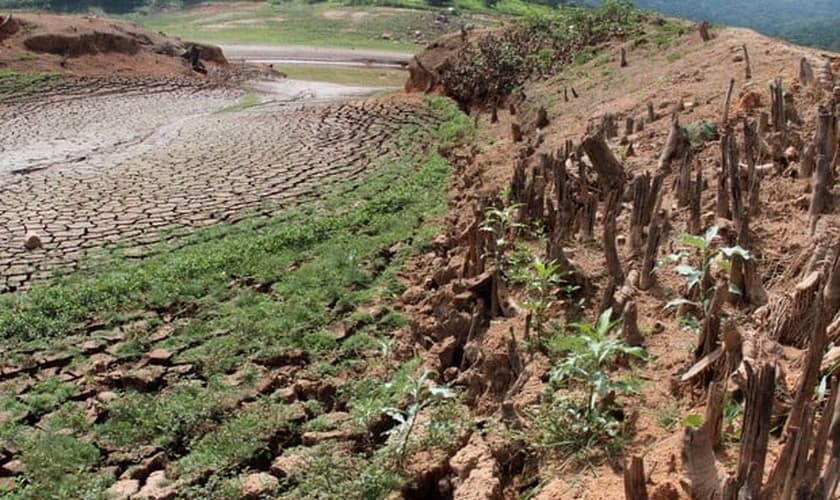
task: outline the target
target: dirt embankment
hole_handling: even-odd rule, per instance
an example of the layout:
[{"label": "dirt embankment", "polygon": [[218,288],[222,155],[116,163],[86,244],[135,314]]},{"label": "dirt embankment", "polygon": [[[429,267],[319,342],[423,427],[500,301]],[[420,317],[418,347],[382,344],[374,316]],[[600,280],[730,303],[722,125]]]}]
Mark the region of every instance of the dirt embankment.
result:
[{"label": "dirt embankment", "polygon": [[[685,293],[685,281],[669,258],[690,249],[680,242],[683,234],[717,226],[721,232],[714,245],[749,244],[758,293],[728,303],[714,320],[733,326],[745,337],[744,355],[777,368],[777,392],[772,421],[784,421],[806,370],[807,339],[796,345],[778,332],[786,301],[802,299],[808,277],[828,280],[832,259],[837,267],[837,204],[823,211],[821,224],[811,236],[812,177],[807,173],[808,149],[816,142],[818,106],[838,97],[838,56],[773,40],[744,29],[718,29],[707,42],[692,28],[670,45],[618,42],[601,48],[588,63],[572,65],[553,76],[524,84],[522,92],[499,108],[497,122],[482,113],[474,118],[493,140],[461,153],[448,231],[436,239],[431,252],[409,263],[405,277],[411,285],[399,305],[414,318],[404,337],[406,345],[422,345],[427,363],[464,392],[477,421],[504,429],[477,436],[450,461],[454,498],[624,499],[625,461],[634,455],[644,457],[648,495],[661,500],[699,497],[686,480],[692,469],[684,451],[685,422],[709,412],[705,385],[678,382],[693,367],[711,378],[725,369],[695,355],[699,338],[684,313],[677,314],[665,304]],[[596,459],[582,461],[520,438],[536,430],[535,410],[550,408],[550,399],[569,394],[568,389],[557,391],[548,383],[552,361],[542,353],[527,354],[527,289],[508,283],[510,304],[495,304],[493,265],[486,257],[492,244],[478,228],[485,224],[484,209],[514,202],[523,203],[513,216],[551,226],[570,216],[573,222],[553,256],[545,256],[546,241],[526,236],[519,242],[544,258],[561,258],[580,279],[582,296],[551,306],[549,315],[561,325],[570,319],[570,303],[577,304],[577,320],[593,322],[604,307],[624,299],[615,292],[607,241],[614,242],[620,269],[626,274],[649,362],[631,368],[617,366],[611,376],[636,383],[637,393],[620,396],[626,440],[621,454],[610,461],[595,451]],[[720,135],[730,129],[740,145],[741,176],[756,159],[760,186],[748,223],[749,238],[739,239],[736,228],[744,227],[735,214],[717,215],[722,176]],[[633,239],[634,195],[631,183],[659,175],[662,183],[657,225],[659,247],[647,264]],[[441,92],[434,74],[462,46],[458,34],[442,39],[413,60],[407,91]],[[734,473],[744,415],[744,392],[736,386],[727,398],[723,440],[708,457],[723,472]],[[606,135],[605,143],[627,180],[617,206],[610,207],[607,191],[613,181],[599,174],[581,142],[599,129]],[[759,152],[744,148],[744,134],[776,109],[768,86],[778,77],[784,82],[784,125],[759,126]],[[684,166],[665,155],[673,129],[671,116],[676,116],[692,146]],[[766,474],[776,466],[784,442],[775,434],[769,439]],[[655,285],[643,290],[631,277],[653,263]],[[691,209],[681,199],[679,183],[699,189],[697,209]],[[840,334],[840,316],[825,317],[829,336]],[[731,79],[734,90],[727,120],[721,116]],[[474,454],[471,468],[457,468],[461,454]],[[556,187],[564,182],[571,187],[571,201]],[[700,214],[700,228],[692,228],[691,210]],[[638,235],[644,242],[655,228],[650,225]],[[680,181],[681,172],[690,172],[692,182]],[[765,342],[757,355],[750,342]],[[511,200],[501,199],[509,187]],[[560,178],[551,164],[565,172]]]},{"label": "dirt embankment", "polygon": [[170,76],[193,74],[192,69],[185,55],[192,45],[200,49],[200,60],[210,65],[210,70],[227,67],[228,63],[219,47],[192,43],[150,31],[135,24],[96,16],[71,16],[47,14],[15,14],[2,17],[0,21],[0,46],[3,50],[0,59],[0,68],[18,71],[51,71],[74,76],[87,76],[111,74],[132,74]]}]

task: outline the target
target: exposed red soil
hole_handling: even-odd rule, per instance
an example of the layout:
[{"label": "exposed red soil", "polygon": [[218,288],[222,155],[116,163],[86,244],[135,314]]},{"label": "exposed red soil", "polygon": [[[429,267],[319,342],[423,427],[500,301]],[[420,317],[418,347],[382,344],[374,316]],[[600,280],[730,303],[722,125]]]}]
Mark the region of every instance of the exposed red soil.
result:
[{"label": "exposed red soil", "polygon": [[[654,171],[670,130],[670,113],[678,108],[681,123],[719,122],[730,78],[736,80],[731,116],[739,117],[770,111],[769,83],[780,76],[791,93],[799,119],[791,128],[793,146],[761,185],[762,210],[750,226],[755,235],[764,286],[771,297],[791,292],[801,276],[797,261],[813,244],[807,229],[810,180],[795,178],[802,146],[814,139],[817,105],[830,96],[832,83],[820,76],[820,69],[837,60],[834,55],[773,40],[744,29],[729,28],[717,31],[712,41],[703,43],[696,31],[690,30],[668,49],[614,43],[598,52],[605,55],[587,64],[568,67],[561,74],[524,85],[525,100],[513,115],[501,108],[498,123],[491,123],[488,114],[475,115],[486,137],[492,138],[454,156],[458,169],[447,233],[435,240],[434,250],[410,263],[404,278],[413,285],[401,299],[403,309],[416,319],[404,338],[407,344],[419,344],[429,364],[465,390],[476,419],[502,419],[504,393],[515,378],[507,350],[511,334],[521,343],[525,323],[523,317],[493,319],[464,344],[475,299],[486,298],[473,280],[461,279],[469,246],[467,239],[479,200],[497,195],[510,184],[517,158],[523,158],[529,167],[538,163],[540,154],[561,150],[568,139],[576,144],[608,112],[623,131],[624,118],[647,119],[647,103],[653,103],[657,117],[640,131],[619,134],[609,145],[631,176]],[[663,310],[668,298],[683,291],[684,282],[667,263],[657,271],[658,286],[638,296],[639,320],[652,361],[638,368],[635,375],[642,381],[642,393],[622,399],[632,425],[624,456],[643,455],[652,499],[689,498],[681,486],[682,418],[705,411],[705,391],[672,391],[671,379],[691,366],[696,335],[681,328],[673,312]],[[525,448],[513,444],[518,463],[504,472],[499,455],[510,452],[511,440],[499,439],[489,447],[497,460],[495,475],[484,482],[485,498],[517,498],[527,485],[541,484],[536,499],[607,499],[624,498],[623,460],[587,467],[551,456],[525,457]],[[565,253],[592,282],[587,301],[587,318],[593,320],[609,276],[600,238],[603,207],[598,207],[596,241],[572,241]],[[702,201],[705,225],[719,224],[727,232],[727,221],[714,219],[714,189],[720,158],[719,142],[714,139],[697,147],[695,159],[708,183]],[[407,90],[436,91],[431,72],[417,66],[445,64],[446,54],[459,48],[457,35],[450,35],[426,54],[417,56]],[[513,402],[516,413],[528,424],[523,410],[539,401],[550,364],[539,355],[527,367],[533,372]],[[668,187],[662,205],[668,219],[659,258],[675,250],[677,236],[685,231],[685,213],[677,207],[673,189]],[[784,385],[793,390],[801,373],[803,350],[785,346],[778,353]],[[727,316],[743,318],[739,327],[750,330],[762,327],[753,308],[726,307]],[[800,58],[806,58],[822,80],[806,90],[798,80]],[[659,421],[659,412],[675,408],[677,423],[666,430]],[[737,460],[738,447],[729,445],[718,456],[719,462],[730,465]],[[618,217],[618,235],[629,234],[629,209]],[[551,125],[538,130],[535,125],[538,108],[545,109]],[[620,243],[618,251],[625,268],[633,262],[627,244]],[[522,125],[526,140],[515,143],[510,135],[512,124]],[[746,80],[741,48],[748,46],[752,75]],[[768,462],[772,464],[781,444],[772,437]],[[619,68],[619,46],[627,49],[629,66]],[[454,498],[475,498],[469,492],[456,488]],[[564,98],[564,89],[573,88],[579,97]],[[498,493],[493,481],[502,481],[504,493]],[[675,181],[673,173],[664,181],[667,187]],[[629,143],[635,153],[624,156]]]},{"label": "exposed red soil", "polygon": [[[0,68],[18,71],[58,72],[70,76],[97,76],[121,74],[152,76],[189,76],[195,74],[181,56],[189,45],[196,45],[157,33],[131,23],[97,16],[76,16],[39,14],[14,14],[6,30],[0,28],[0,49]],[[218,47],[199,45],[202,50],[201,61],[220,67],[227,67],[227,62]]]}]

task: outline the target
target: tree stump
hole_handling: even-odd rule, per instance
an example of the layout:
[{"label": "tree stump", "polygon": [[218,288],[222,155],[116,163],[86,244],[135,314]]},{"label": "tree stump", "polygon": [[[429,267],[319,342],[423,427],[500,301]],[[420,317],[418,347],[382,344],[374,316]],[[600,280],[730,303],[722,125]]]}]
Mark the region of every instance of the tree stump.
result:
[{"label": "tree stump", "polygon": [[711,26],[707,21],[703,21],[699,26],[698,30],[702,41],[707,42],[711,40],[711,34],[709,30]]},{"label": "tree stump", "polygon": [[800,82],[803,87],[810,87],[814,81],[814,73],[812,68],[807,58],[803,56],[800,60],[800,65],[799,78]]},{"label": "tree stump", "polygon": [[625,500],[648,500],[643,459],[639,456],[633,456],[625,469],[624,480]]}]

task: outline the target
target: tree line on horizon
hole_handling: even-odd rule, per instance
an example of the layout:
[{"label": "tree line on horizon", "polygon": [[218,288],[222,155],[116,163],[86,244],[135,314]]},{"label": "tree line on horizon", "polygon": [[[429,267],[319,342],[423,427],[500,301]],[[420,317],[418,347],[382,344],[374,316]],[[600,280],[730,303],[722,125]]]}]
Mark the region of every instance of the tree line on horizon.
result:
[{"label": "tree line on horizon", "polygon": [[[840,1],[831,0],[634,0],[637,7],[691,20],[751,28],[767,35],[779,37],[798,44],[840,51]],[[199,3],[203,0],[0,0],[0,9],[17,8],[41,9],[62,12],[83,12],[95,7],[108,13],[123,14],[150,7],[170,7],[189,6]],[[571,5],[599,6],[603,0],[522,0],[528,3],[555,8]],[[400,0],[346,0],[349,5],[391,5],[400,6]],[[428,5],[436,7],[451,5],[454,0],[424,0]],[[493,8],[499,0],[482,0],[486,7]],[[302,0],[309,3],[317,3],[324,0]]]}]

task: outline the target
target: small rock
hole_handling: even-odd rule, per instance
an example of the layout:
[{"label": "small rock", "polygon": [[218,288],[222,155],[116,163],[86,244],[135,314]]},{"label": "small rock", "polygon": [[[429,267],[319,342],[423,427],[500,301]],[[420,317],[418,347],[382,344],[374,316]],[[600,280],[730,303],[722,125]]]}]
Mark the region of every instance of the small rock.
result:
[{"label": "small rock", "polygon": [[383,40],[393,41],[393,35],[389,33],[384,33],[379,37]]},{"label": "small rock", "polygon": [[142,489],[132,498],[148,500],[169,500],[175,498],[176,492],[176,486],[170,480],[166,478],[164,471],[160,470],[151,473]]},{"label": "small rock", "polygon": [[167,461],[165,453],[162,450],[136,465],[130,467],[121,475],[120,479],[132,479],[143,480],[150,476],[153,470],[161,469],[166,466]]},{"label": "small rock", "polygon": [[740,54],[733,56],[733,62],[737,63],[745,61],[744,60],[744,56]]},{"label": "small rock", "polygon": [[25,470],[25,466],[23,462],[19,459],[15,459],[8,462],[4,464],[0,468],[0,472],[4,472],[8,475],[15,475],[22,474]]},{"label": "small rock", "polygon": [[96,394],[96,400],[102,403],[106,404],[118,399],[119,396],[114,392],[110,391],[104,391]]},{"label": "small rock", "polygon": [[352,429],[341,429],[337,430],[322,432],[305,432],[302,436],[302,444],[305,446],[313,446],[326,441],[358,441],[362,436],[360,432]]},{"label": "small rock", "polygon": [[110,500],[128,500],[129,498],[140,490],[140,481],[133,479],[125,479],[116,482],[106,490],[105,497]]},{"label": "small rock", "polygon": [[121,377],[121,381],[124,385],[141,390],[150,390],[160,383],[165,372],[165,368],[158,366],[147,366],[142,368],[130,371]]},{"label": "small rock", "polygon": [[282,455],[276,458],[272,463],[270,469],[271,473],[281,479],[285,479],[291,477],[299,476],[308,469],[312,461],[310,457],[299,454],[291,454],[287,455]]},{"label": "small rock", "polygon": [[275,477],[265,472],[259,472],[247,475],[241,482],[241,491],[244,498],[254,499],[261,498],[275,490],[279,487],[279,480]]},{"label": "small rock", "polygon": [[97,353],[89,356],[88,360],[91,371],[95,373],[100,373],[106,371],[109,367],[116,359],[114,356],[104,353]]},{"label": "small rock", "polygon": [[27,232],[24,237],[24,247],[28,250],[33,250],[42,248],[43,244],[41,238],[37,233],[33,232]]},{"label": "small rock", "polygon": [[273,396],[279,398],[283,402],[288,404],[296,401],[297,397],[295,389],[291,385],[286,387],[276,390]]},{"label": "small rock", "polygon": [[148,352],[146,356],[152,364],[167,364],[172,357],[172,353],[165,349],[159,348],[155,348]]}]

